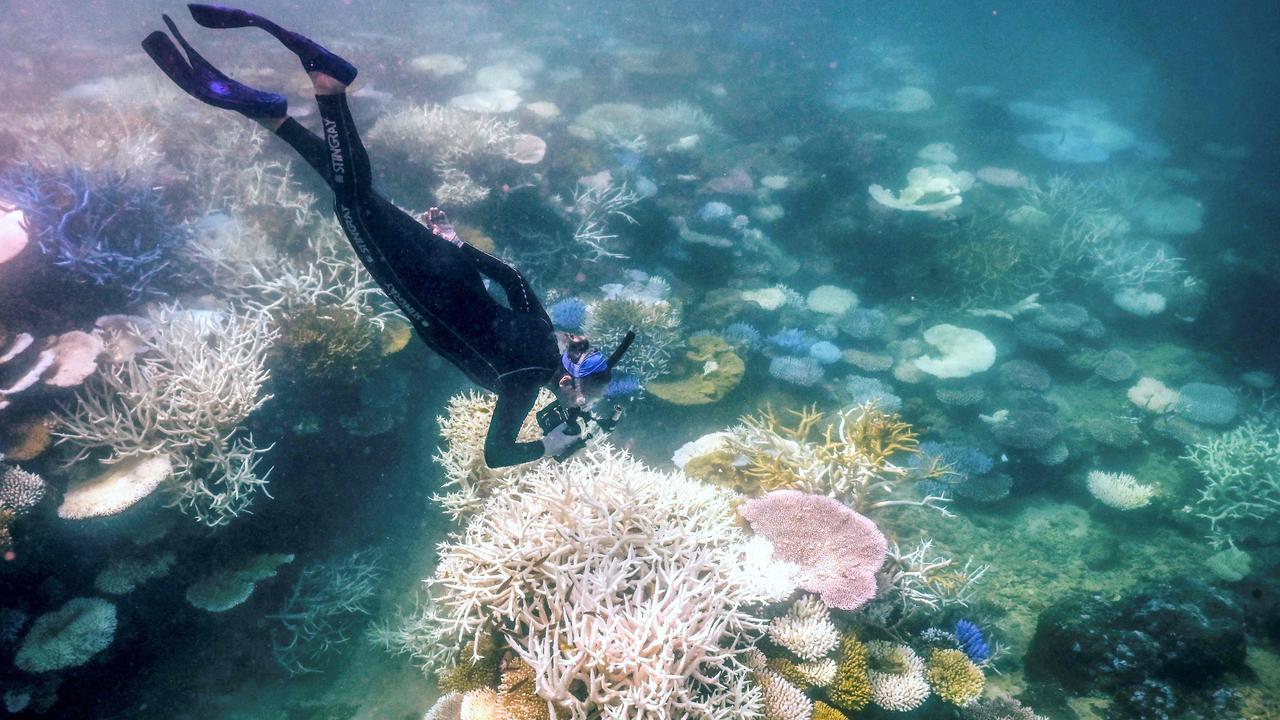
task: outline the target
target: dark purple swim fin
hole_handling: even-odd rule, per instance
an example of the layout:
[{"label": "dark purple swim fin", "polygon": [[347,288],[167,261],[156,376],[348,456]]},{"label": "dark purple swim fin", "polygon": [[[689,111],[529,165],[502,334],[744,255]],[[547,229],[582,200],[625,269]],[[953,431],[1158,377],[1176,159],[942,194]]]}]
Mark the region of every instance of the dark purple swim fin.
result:
[{"label": "dark purple swim fin", "polygon": [[188,6],[194,20],[202,26],[218,29],[249,27],[261,28],[272,35],[297,56],[307,72],[321,72],[349,86],[357,74],[357,69],[350,63],[305,36],[286,30],[269,20],[251,12],[243,10],[214,5],[193,3]]}]

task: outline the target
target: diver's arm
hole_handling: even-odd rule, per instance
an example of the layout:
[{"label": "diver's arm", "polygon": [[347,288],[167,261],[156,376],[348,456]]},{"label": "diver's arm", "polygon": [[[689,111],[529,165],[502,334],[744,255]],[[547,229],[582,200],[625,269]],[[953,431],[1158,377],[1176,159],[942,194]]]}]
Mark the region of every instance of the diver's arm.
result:
[{"label": "diver's arm", "polygon": [[541,441],[521,442],[517,440],[522,424],[536,401],[541,385],[532,383],[502,390],[499,394],[484,446],[485,463],[491,468],[507,467],[533,461],[543,457],[546,449]]}]

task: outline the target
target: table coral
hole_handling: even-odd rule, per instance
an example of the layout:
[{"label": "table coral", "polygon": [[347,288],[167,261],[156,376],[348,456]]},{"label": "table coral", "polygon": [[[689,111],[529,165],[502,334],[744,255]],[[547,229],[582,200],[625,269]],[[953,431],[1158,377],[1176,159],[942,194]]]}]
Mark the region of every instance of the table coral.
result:
[{"label": "table coral", "polygon": [[661,399],[676,405],[699,405],[717,402],[738,385],[745,371],[745,364],[724,339],[710,335],[701,335],[690,338],[683,365],[683,376],[676,380],[652,381],[645,386],[649,393]]}]

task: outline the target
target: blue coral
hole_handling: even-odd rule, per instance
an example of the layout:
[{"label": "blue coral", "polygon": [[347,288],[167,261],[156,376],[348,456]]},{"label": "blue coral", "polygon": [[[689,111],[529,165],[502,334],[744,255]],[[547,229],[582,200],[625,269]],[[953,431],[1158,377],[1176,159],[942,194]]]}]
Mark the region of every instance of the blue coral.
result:
[{"label": "blue coral", "polygon": [[616,373],[610,381],[605,392],[606,397],[613,399],[617,399],[629,397],[637,394],[642,391],[643,387],[639,380],[635,376],[625,373]]},{"label": "blue coral", "polygon": [[771,361],[769,369],[770,375],[777,379],[787,383],[803,387],[810,387],[816,385],[824,379],[824,370],[818,362],[807,357],[781,356],[775,358]]},{"label": "blue coral", "polygon": [[766,341],[771,347],[789,354],[802,355],[807,353],[817,340],[803,330],[795,328],[785,328],[768,337]]},{"label": "blue coral", "polygon": [[981,629],[977,624],[965,619],[959,619],[955,625],[954,634],[962,650],[974,663],[981,664],[991,657],[990,648]]},{"label": "blue coral", "polygon": [[725,327],[722,334],[723,338],[729,343],[743,346],[747,350],[753,351],[759,349],[762,342],[762,335],[758,329],[746,322],[734,322]]},{"label": "blue coral", "polygon": [[824,365],[829,365],[837,362],[841,360],[842,356],[841,350],[831,342],[825,341],[818,341],[809,347],[809,356]]},{"label": "blue coral", "polygon": [[47,170],[24,163],[0,178],[0,195],[23,211],[38,249],[55,266],[78,281],[88,284],[123,289],[132,301],[164,295],[154,281],[168,265],[173,251],[186,240],[186,233],[171,217],[159,189],[132,181],[123,174],[111,173],[88,174],[77,169]]},{"label": "blue coral", "polygon": [[569,297],[561,300],[551,305],[548,309],[548,313],[555,327],[567,331],[580,331],[586,319],[587,311],[587,306],[582,300],[576,297]]}]

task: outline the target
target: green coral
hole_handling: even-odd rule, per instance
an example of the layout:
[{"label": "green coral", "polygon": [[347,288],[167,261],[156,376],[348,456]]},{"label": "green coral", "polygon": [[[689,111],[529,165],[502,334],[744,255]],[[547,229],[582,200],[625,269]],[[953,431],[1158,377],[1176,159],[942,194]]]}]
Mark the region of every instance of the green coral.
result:
[{"label": "green coral", "polygon": [[702,335],[690,338],[685,356],[678,369],[679,379],[653,382],[646,385],[646,390],[656,397],[676,405],[699,405],[717,402],[738,385],[745,371],[745,364],[724,339],[718,336]]},{"label": "green coral", "polygon": [[1251,537],[1267,542],[1274,540],[1278,533],[1275,520],[1280,513],[1280,430],[1257,420],[1251,420],[1232,431],[1192,447],[1184,457],[1193,464],[1205,480],[1196,504],[1197,515],[1209,520],[1219,543]]},{"label": "green coral", "polygon": [[866,708],[872,697],[871,683],[868,676],[869,664],[869,650],[852,632],[842,636],[837,661],[837,671],[836,678],[827,689],[828,700],[835,706],[848,713],[856,713]]}]

